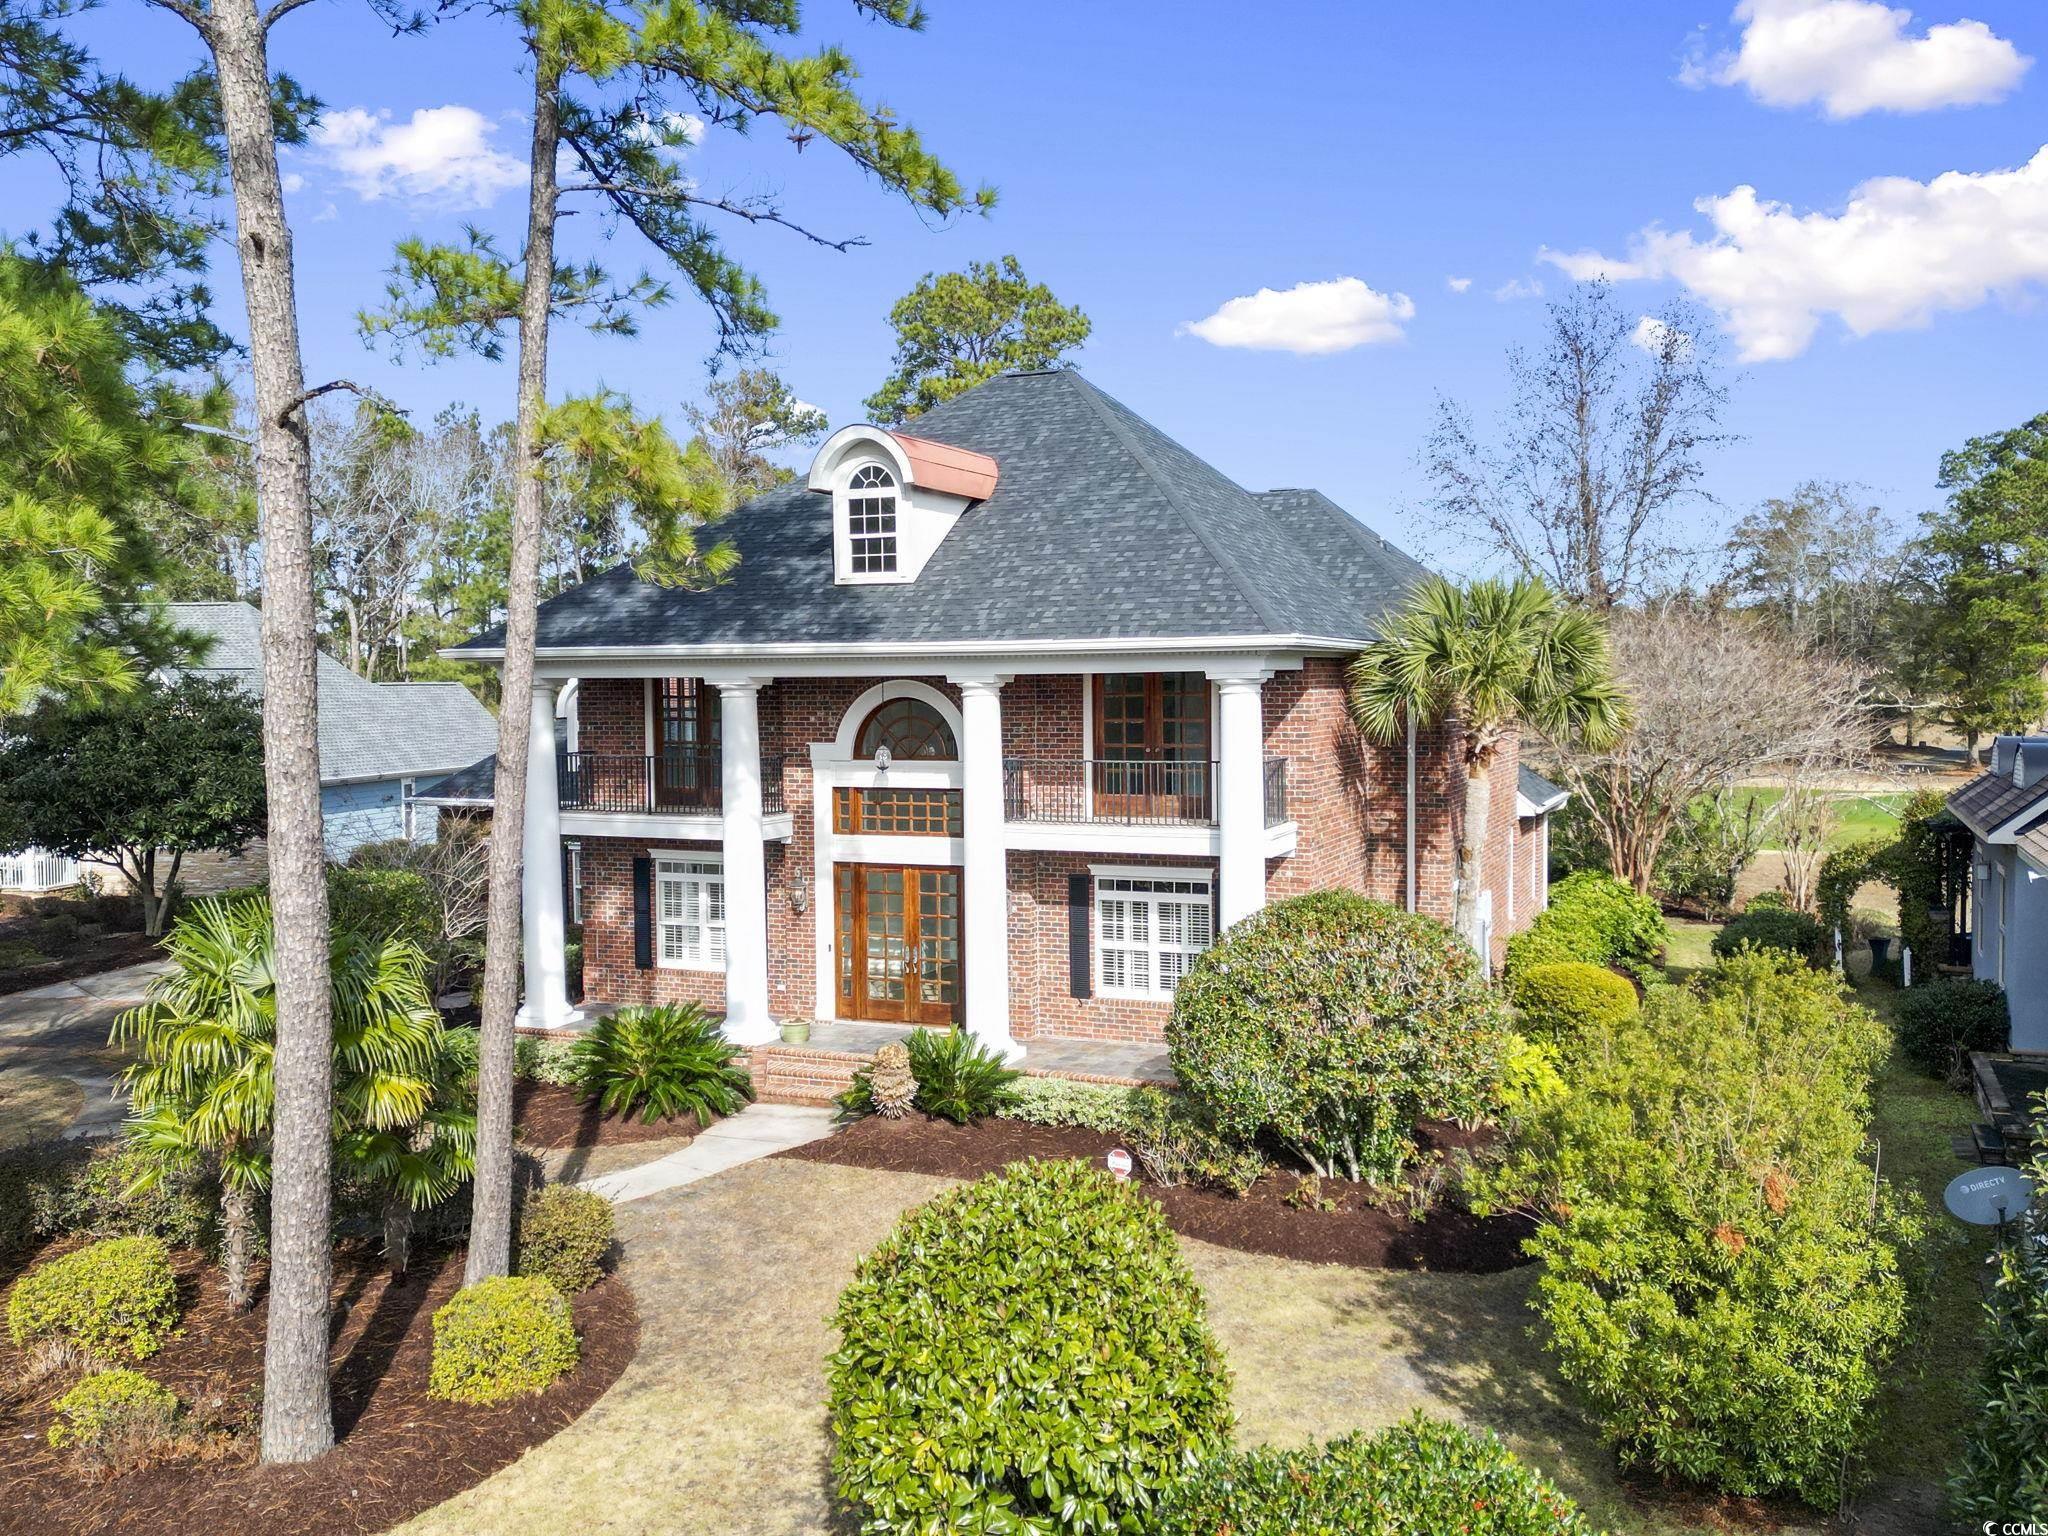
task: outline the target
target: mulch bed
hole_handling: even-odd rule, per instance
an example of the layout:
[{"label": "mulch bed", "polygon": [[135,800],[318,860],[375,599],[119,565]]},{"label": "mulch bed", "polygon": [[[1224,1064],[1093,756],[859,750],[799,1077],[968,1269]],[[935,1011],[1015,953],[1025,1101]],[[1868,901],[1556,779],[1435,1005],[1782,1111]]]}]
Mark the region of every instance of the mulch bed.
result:
[{"label": "mulch bed", "polygon": [[0,996],[132,966],[157,957],[158,943],[139,932],[112,932],[78,940],[61,955],[40,964],[0,972]]},{"label": "mulch bed", "polygon": [[[1165,1188],[1146,1182],[1142,1190],[1162,1206],[1173,1229],[1184,1236],[1247,1252],[1359,1268],[1494,1273],[1527,1263],[1520,1246],[1534,1225],[1518,1215],[1480,1218],[1445,1201],[1418,1222],[1397,1204],[1392,1210],[1371,1204],[1366,1189],[1334,1180],[1322,1181],[1322,1195],[1338,1202],[1331,1211],[1287,1204],[1300,1176],[1278,1170],[1260,1179],[1243,1197],[1187,1185]],[[1041,1126],[995,1118],[964,1127],[914,1114],[897,1121],[867,1116],[824,1139],[778,1154],[791,1159],[971,1179],[1027,1158],[1076,1158],[1099,1164],[1118,1139],[1082,1128]],[[1479,1138],[1445,1125],[1424,1128],[1425,1145],[1440,1150],[1474,1145]]]},{"label": "mulch bed", "polygon": [[[573,1300],[582,1349],[579,1367],[539,1395],[490,1408],[455,1405],[427,1396],[433,1313],[462,1284],[462,1253],[422,1255],[405,1282],[391,1283],[376,1252],[350,1249],[336,1255],[334,1373],[335,1451],[306,1466],[264,1467],[256,1462],[254,1432],[236,1440],[220,1459],[159,1465],[101,1481],[81,1478],[46,1441],[51,1402],[69,1388],[71,1377],[40,1383],[17,1397],[20,1354],[0,1342],[0,1534],[146,1532],[155,1536],[342,1536],[381,1531],[472,1486],[573,1421],[615,1382],[638,1347],[638,1320],[631,1292],[613,1276]],[[139,1368],[191,1401],[218,1373],[253,1405],[261,1379],[265,1315],[262,1298],[250,1313],[234,1314],[222,1304],[218,1274],[189,1252],[177,1255],[185,1309],[181,1334]]]},{"label": "mulch bed", "polygon": [[695,1136],[702,1128],[694,1113],[646,1122],[636,1113],[628,1117],[604,1115],[576,1089],[522,1081],[514,1085],[514,1120],[517,1139],[523,1147],[535,1151],[583,1149]]}]

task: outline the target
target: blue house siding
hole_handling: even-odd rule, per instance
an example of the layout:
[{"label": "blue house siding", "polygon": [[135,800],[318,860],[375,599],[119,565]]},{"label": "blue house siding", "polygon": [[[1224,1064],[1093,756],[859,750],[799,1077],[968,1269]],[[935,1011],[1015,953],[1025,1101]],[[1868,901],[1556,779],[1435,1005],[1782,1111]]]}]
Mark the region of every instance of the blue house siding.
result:
[{"label": "blue house siding", "polygon": [[1973,974],[2000,984],[2006,991],[2011,1018],[2011,1045],[2017,1051],[2048,1052],[2048,917],[2048,878],[2029,867],[2012,846],[1995,846],[1979,841],[1976,852],[1979,875],[1973,924]]},{"label": "blue house siding", "polygon": [[[404,836],[402,780],[396,778],[374,782],[323,787],[322,793],[324,839],[329,858],[342,861],[363,844],[394,839]],[[414,839],[431,842],[437,834],[437,812],[431,806],[414,807]]]}]

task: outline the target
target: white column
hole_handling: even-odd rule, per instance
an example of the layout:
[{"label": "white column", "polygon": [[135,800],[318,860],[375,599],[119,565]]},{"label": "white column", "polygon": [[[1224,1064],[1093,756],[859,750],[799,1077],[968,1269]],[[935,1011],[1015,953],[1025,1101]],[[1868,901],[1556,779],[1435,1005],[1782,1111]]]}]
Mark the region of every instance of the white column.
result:
[{"label": "white column", "polygon": [[721,683],[723,870],[726,919],[726,1037],[735,1044],[756,1045],[773,1040],[778,1032],[769,1012],[768,955],[758,694],[759,679]]},{"label": "white column", "polygon": [[962,881],[965,1026],[983,1043],[1004,1053],[1013,1063],[1026,1053],[1011,1033],[1009,1003],[1008,916],[1000,690],[1007,677],[955,677],[962,694],[963,872]]},{"label": "white column", "polygon": [[1264,833],[1264,763],[1261,691],[1263,673],[1214,676],[1218,691],[1218,766],[1217,807],[1220,838],[1219,929],[1226,928],[1265,906]]},{"label": "white column", "polygon": [[576,1021],[566,997],[565,927],[557,763],[556,704],[559,684],[555,680],[535,678],[531,699],[523,844],[522,903],[525,997],[517,1022],[531,1028],[562,1028]]}]

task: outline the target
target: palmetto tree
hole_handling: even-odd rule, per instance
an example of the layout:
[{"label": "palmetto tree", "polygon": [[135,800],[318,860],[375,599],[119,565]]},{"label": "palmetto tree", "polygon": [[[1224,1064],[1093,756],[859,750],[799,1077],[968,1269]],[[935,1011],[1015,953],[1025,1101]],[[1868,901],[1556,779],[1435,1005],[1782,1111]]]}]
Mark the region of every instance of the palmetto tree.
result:
[{"label": "palmetto tree", "polygon": [[1348,672],[1350,714],[1364,736],[1385,744],[1400,738],[1409,726],[1455,721],[1461,728],[1466,781],[1464,813],[1458,835],[1454,919],[1458,933],[1478,947],[1480,862],[1490,819],[1492,775],[1501,747],[1523,723],[1551,738],[1598,748],[1615,741],[1628,725],[1626,703],[1612,673],[1605,630],[1599,618],[1563,604],[1540,579],[1482,580],[1463,587],[1431,577],[1390,621],[1382,638],[1354,659]]},{"label": "palmetto tree", "polygon": [[[125,1074],[132,1105],[127,1134],[163,1167],[208,1165],[222,1183],[223,1273],[230,1306],[249,1306],[248,1268],[257,1196],[269,1183],[277,1010],[277,949],[273,916],[267,895],[201,901],[178,921],[164,947],[172,969],[152,983],[148,1000],[116,1019],[114,1041],[134,1044],[139,1056]],[[442,1026],[424,981],[426,958],[410,943],[341,933],[332,937],[329,993],[334,1024],[335,1124],[344,1149],[360,1143],[371,1160],[378,1136],[410,1136],[434,1108],[434,1076]],[[418,1176],[392,1165],[394,1179],[414,1190],[428,1187]]]}]

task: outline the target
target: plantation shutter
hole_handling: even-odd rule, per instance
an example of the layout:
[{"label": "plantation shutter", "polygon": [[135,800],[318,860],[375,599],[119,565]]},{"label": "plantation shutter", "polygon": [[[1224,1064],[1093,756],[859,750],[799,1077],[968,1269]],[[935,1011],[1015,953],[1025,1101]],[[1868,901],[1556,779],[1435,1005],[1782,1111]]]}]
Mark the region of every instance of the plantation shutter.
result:
[{"label": "plantation shutter", "polygon": [[632,865],[634,925],[634,965],[640,969],[651,969],[654,964],[653,923],[653,861],[646,857],[634,858]]},{"label": "plantation shutter", "polygon": [[1069,876],[1068,904],[1070,987],[1071,995],[1079,1000],[1092,997],[1091,964],[1091,904],[1090,877],[1084,873]]}]

